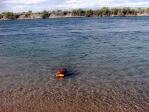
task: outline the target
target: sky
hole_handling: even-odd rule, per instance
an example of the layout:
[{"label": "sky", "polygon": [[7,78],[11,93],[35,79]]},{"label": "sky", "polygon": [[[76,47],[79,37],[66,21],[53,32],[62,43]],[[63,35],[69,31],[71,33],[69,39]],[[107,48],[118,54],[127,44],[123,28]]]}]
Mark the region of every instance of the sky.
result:
[{"label": "sky", "polygon": [[75,9],[82,8],[94,9],[102,7],[149,7],[149,0],[0,0],[0,12],[9,11],[15,12],[19,12],[31,10],[37,12],[35,11],[52,10],[63,9],[61,10],[68,9]]}]

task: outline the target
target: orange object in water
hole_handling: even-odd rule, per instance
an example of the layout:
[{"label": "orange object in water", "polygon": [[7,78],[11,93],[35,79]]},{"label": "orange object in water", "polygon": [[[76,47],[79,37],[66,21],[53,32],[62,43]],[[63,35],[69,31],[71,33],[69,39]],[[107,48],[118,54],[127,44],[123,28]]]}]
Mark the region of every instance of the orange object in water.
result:
[{"label": "orange object in water", "polygon": [[66,73],[66,69],[62,68],[61,68],[57,70],[56,74],[56,78],[62,80],[64,79]]}]

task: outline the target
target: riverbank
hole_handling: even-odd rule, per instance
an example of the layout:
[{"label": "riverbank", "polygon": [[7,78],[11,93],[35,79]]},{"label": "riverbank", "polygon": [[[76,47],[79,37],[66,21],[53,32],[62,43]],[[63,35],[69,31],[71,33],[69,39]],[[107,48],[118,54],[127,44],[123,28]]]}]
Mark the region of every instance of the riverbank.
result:
[{"label": "riverbank", "polygon": [[8,20],[25,19],[40,19],[57,18],[65,18],[72,17],[70,18],[75,17],[94,17],[111,16],[149,16],[149,8],[110,8],[104,7],[102,8],[101,8],[97,10],[85,10],[81,9],[66,11],[62,10],[52,11],[34,12],[30,11],[26,12],[15,13],[11,12],[4,12],[0,14],[0,20]]},{"label": "riverbank", "polygon": [[[64,18],[83,18],[87,16],[52,16],[54,17],[45,18],[47,19],[51,19]],[[120,16],[116,16],[112,15],[114,16],[91,16],[94,17],[149,17],[149,15],[138,15],[136,16],[132,15]],[[5,21],[10,20],[29,20],[40,19],[44,19],[42,18],[19,18],[17,19],[0,19],[0,21],[4,21],[7,20]]]},{"label": "riverbank", "polygon": [[[45,19],[59,18],[82,18],[86,16],[53,16]],[[44,19],[42,18],[19,18],[15,19],[0,19],[0,21],[7,20],[27,20],[40,19]]]}]

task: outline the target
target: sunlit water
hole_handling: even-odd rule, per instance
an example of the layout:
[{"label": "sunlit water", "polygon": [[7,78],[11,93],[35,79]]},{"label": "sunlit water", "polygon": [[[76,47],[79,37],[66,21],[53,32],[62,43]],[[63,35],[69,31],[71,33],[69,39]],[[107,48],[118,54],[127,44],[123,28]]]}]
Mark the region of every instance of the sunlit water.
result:
[{"label": "sunlit water", "polygon": [[[101,112],[99,111],[108,112],[126,112],[130,111],[147,112],[149,109],[149,17],[103,17],[101,18],[61,18],[57,19],[35,20],[0,21],[0,106],[1,110],[19,112],[38,112],[52,110],[55,112],[65,111],[66,112]],[[60,67],[64,67],[71,71],[73,74],[60,81],[55,78],[56,69]]]}]

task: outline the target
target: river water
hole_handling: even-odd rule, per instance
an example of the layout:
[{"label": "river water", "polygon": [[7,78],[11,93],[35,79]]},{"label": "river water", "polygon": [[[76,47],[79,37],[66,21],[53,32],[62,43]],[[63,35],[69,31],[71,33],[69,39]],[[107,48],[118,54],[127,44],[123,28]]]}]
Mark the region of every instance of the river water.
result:
[{"label": "river water", "polygon": [[[11,112],[90,112],[148,112],[149,108],[149,17],[101,17],[97,18],[93,17],[89,18],[63,18],[28,20],[0,21],[0,111]],[[64,67],[71,73],[63,80],[57,80],[55,77],[56,70],[60,67]]]}]

